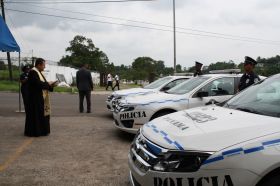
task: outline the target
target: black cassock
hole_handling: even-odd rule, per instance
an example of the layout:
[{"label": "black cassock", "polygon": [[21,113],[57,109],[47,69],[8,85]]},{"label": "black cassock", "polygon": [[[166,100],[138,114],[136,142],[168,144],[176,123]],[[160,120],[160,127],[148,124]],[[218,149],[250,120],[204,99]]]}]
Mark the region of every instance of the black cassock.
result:
[{"label": "black cassock", "polygon": [[32,70],[29,72],[27,84],[28,88],[28,101],[26,111],[25,131],[24,132],[25,136],[35,137],[48,135],[50,132],[50,116],[44,116],[44,101],[42,89],[46,90],[53,91],[53,88],[49,85],[47,81],[43,82],[40,80],[39,76],[36,71]]}]

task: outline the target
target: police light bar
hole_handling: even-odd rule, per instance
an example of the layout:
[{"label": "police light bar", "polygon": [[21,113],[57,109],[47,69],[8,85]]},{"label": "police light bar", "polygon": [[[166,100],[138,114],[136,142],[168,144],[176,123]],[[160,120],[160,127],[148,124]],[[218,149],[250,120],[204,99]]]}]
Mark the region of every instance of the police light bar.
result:
[{"label": "police light bar", "polygon": [[241,70],[239,69],[226,69],[224,70],[215,70],[209,71],[209,73],[214,74],[237,74],[241,72]]},{"label": "police light bar", "polygon": [[192,76],[195,74],[193,73],[187,72],[183,72],[181,73],[174,73],[174,76]]}]

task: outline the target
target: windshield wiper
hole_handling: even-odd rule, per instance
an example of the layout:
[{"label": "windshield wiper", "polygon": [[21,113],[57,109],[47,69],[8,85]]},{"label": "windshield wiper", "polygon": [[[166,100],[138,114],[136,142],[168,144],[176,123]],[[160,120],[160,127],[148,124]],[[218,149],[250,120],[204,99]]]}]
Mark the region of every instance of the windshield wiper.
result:
[{"label": "windshield wiper", "polygon": [[251,108],[239,107],[238,107],[234,109],[238,110],[251,113],[258,114],[263,114],[263,113]]}]

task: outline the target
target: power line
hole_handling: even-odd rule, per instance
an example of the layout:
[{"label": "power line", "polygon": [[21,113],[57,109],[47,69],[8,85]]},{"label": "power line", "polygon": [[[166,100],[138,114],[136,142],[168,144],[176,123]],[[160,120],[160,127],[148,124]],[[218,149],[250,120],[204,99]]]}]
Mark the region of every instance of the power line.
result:
[{"label": "power line", "polygon": [[[164,29],[151,27],[135,25],[126,24],[113,22],[105,21],[101,21],[89,19],[77,18],[65,16],[48,14],[42,13],[33,12],[21,10],[17,10],[8,8],[5,9],[7,10],[17,12],[30,14],[37,15],[53,17],[66,19],[83,21],[99,23],[104,24],[116,25],[123,26],[138,28],[153,30],[168,32],[173,32],[173,30]],[[246,39],[242,39],[227,37],[220,36],[214,35],[201,34],[197,33],[193,33],[187,32],[177,31],[177,33],[189,35],[198,36],[208,37],[224,39],[231,40],[240,41],[251,42],[256,43],[263,44],[280,45],[280,43],[265,41],[250,40]]]},{"label": "power line", "polygon": [[[164,27],[169,28],[173,28],[172,26],[154,23],[143,21],[134,20],[122,18],[107,16],[95,14],[87,13],[76,11],[66,10],[55,8],[46,7],[37,5],[22,5],[25,6],[30,6],[42,8],[46,9],[59,11],[64,12],[77,14],[84,15],[90,15],[96,17],[107,18],[117,20],[127,21],[129,22],[138,23],[156,26]],[[242,36],[235,35],[222,33],[216,32],[206,31],[197,29],[182,27],[176,27],[176,29],[198,32],[203,33],[217,35],[235,38],[245,39],[252,40],[257,40],[267,42],[280,42],[280,41],[275,41],[257,38],[252,37]]]},{"label": "power line", "polygon": [[11,16],[7,13],[8,18],[12,25],[17,35],[21,38],[23,46],[24,45],[24,46],[28,45],[26,46],[30,48],[30,46],[25,43],[24,42],[24,40],[20,32],[17,32],[16,26],[15,25],[11,18]]},{"label": "power line", "polygon": [[9,3],[24,4],[89,4],[106,3],[116,3],[133,2],[143,2],[158,1],[156,0],[105,0],[87,1],[34,1],[28,0],[30,1],[5,1],[5,3]]}]

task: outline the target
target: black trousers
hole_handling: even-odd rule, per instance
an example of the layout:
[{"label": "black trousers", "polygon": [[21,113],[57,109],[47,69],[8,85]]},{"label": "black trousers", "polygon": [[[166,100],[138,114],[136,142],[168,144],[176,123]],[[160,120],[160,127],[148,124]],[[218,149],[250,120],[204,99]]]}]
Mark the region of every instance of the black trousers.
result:
[{"label": "black trousers", "polygon": [[27,90],[23,88],[21,88],[21,92],[23,100],[25,111],[27,109],[28,97],[28,90]]},{"label": "black trousers", "polygon": [[115,87],[118,87],[118,90],[120,90],[119,85],[119,81],[116,81],[116,83],[113,88],[114,91]]},{"label": "black trousers", "polygon": [[87,107],[87,112],[91,112],[91,91],[79,91],[79,111],[82,112],[84,111],[84,105],[83,107],[84,97],[86,97]]},{"label": "black trousers", "polygon": [[112,81],[108,81],[107,83],[106,90],[108,90],[109,85],[112,89],[113,91]]}]

